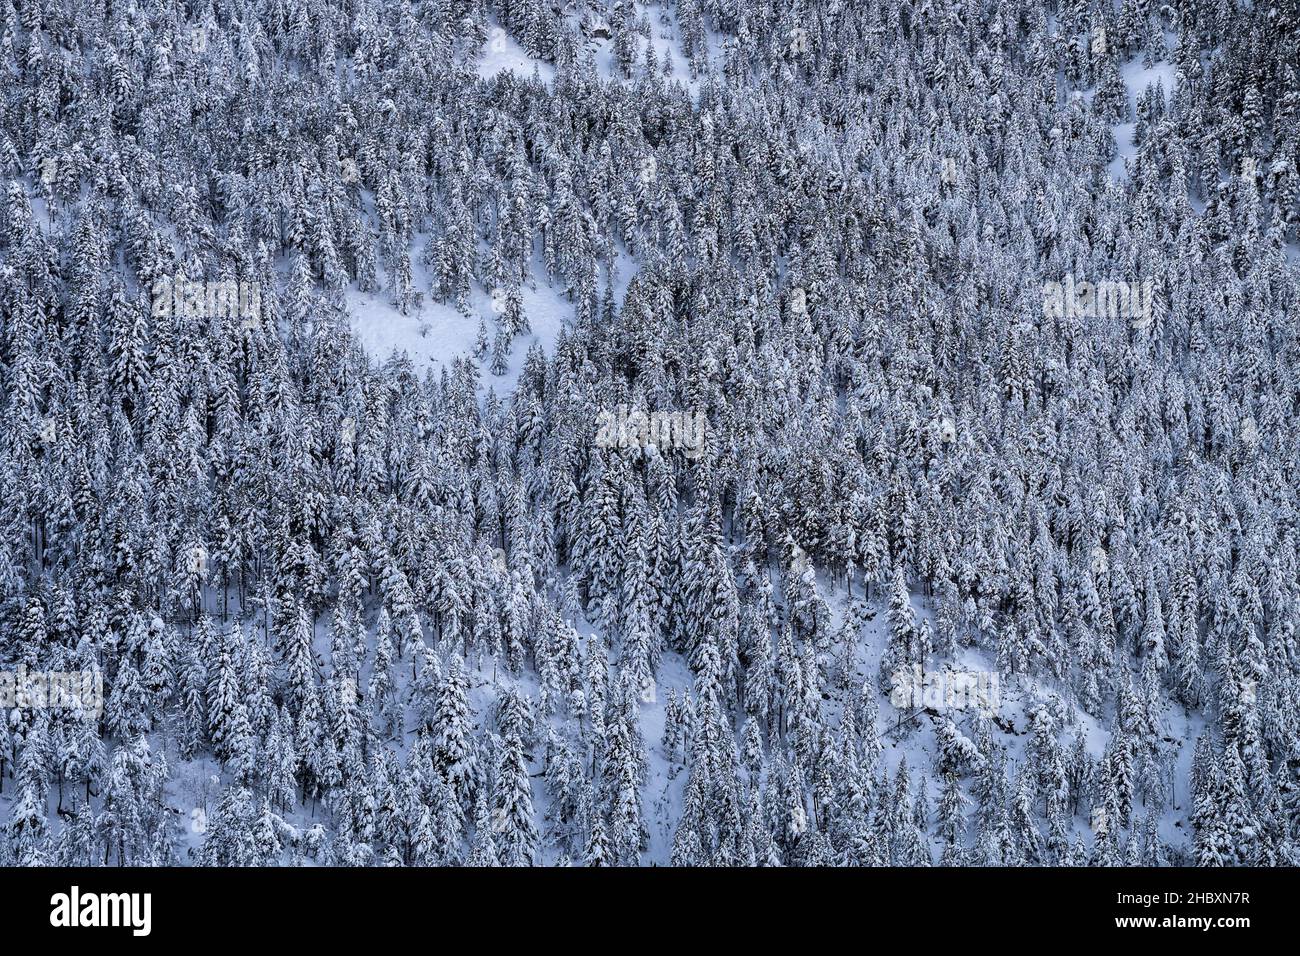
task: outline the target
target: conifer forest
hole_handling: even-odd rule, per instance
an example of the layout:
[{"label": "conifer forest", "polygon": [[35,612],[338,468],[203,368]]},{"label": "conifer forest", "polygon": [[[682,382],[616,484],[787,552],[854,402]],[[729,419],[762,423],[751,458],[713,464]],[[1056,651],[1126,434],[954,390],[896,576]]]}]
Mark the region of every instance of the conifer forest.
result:
[{"label": "conifer forest", "polygon": [[0,866],[1277,867],[1300,859],[1300,0],[0,0]]}]

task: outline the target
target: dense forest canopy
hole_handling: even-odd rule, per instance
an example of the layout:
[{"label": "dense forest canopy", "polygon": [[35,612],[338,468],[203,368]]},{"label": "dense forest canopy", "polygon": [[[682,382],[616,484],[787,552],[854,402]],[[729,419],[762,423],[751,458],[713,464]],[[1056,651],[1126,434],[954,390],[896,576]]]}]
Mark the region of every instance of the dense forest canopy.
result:
[{"label": "dense forest canopy", "polygon": [[[1300,432],[1300,252],[1300,4],[1295,0],[985,0],[611,0],[151,0],[0,0],[0,669],[0,863],[448,865],[1300,864]],[[467,331],[468,349],[425,360],[363,348],[366,324],[405,317]]]}]

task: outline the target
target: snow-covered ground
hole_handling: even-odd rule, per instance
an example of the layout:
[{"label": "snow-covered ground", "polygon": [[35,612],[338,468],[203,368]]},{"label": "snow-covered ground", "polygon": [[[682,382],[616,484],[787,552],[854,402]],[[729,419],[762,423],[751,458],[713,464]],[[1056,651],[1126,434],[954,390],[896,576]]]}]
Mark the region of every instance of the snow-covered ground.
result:
[{"label": "snow-covered ground", "polygon": [[524,80],[536,74],[546,83],[553,81],[555,73],[554,65],[528,54],[521,44],[503,27],[494,19],[490,19],[489,34],[476,65],[477,75],[484,79],[490,79],[505,71],[512,71]]},{"label": "snow-covered ground", "polygon": [[[497,317],[491,292],[475,284],[471,291],[468,317],[452,305],[432,301],[427,271],[417,259],[412,268],[419,289],[426,290],[421,303],[404,316],[384,293],[361,293],[353,285],[345,295],[351,323],[357,338],[370,354],[382,361],[395,352],[404,352],[420,369],[441,367],[456,358],[474,354],[481,318],[486,320],[489,338],[495,334]],[[531,330],[513,341],[506,372],[499,376],[486,372],[487,356],[483,357],[484,383],[500,392],[513,390],[529,348],[536,343],[549,352],[562,327],[573,318],[573,304],[557,289],[540,281],[536,286],[525,285],[520,289],[524,312]]]},{"label": "snow-covered ground", "polygon": [[[1143,66],[1143,57],[1135,57],[1123,62],[1120,72],[1128,93],[1129,116],[1135,116],[1139,97],[1150,88],[1157,86],[1162,89],[1167,105],[1176,87],[1176,73],[1174,64],[1166,60],[1155,62],[1149,67]],[[1108,171],[1112,178],[1118,180],[1128,176],[1127,163],[1137,156],[1137,145],[1134,141],[1137,122],[1131,120],[1114,125],[1113,129],[1118,153],[1108,166]]]}]

